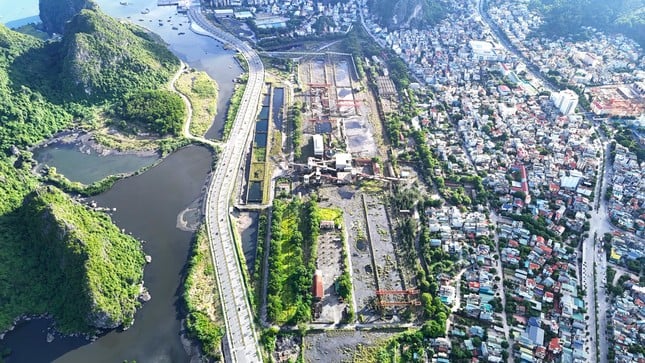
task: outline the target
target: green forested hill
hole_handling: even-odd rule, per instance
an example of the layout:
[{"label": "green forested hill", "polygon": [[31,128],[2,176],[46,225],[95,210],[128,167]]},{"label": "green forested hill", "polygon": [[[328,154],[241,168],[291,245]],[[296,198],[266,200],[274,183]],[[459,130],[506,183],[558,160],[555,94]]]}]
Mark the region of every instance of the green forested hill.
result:
[{"label": "green forested hill", "polygon": [[84,9],[72,19],[66,28],[63,36],[62,49],[63,62],[62,67],[63,91],[75,97],[96,100],[121,97],[126,93],[148,88],[155,88],[167,81],[179,65],[178,59],[162,45],[155,41],[144,31],[131,25],[124,24],[98,11]]},{"label": "green forested hill", "polygon": [[379,19],[381,24],[390,28],[398,28],[403,27],[420,28],[434,25],[445,17],[448,6],[444,0],[368,0],[368,6],[371,12]]},{"label": "green forested hill", "polygon": [[547,35],[554,36],[580,36],[584,35],[582,27],[593,27],[597,29],[613,32],[619,32],[631,37],[645,48],[645,0],[531,0],[531,6],[542,14],[545,22],[540,30]]},{"label": "green forested hill", "polygon": [[[102,328],[114,328],[133,319],[142,280],[144,260],[139,243],[131,237],[123,235],[106,215],[88,211],[83,205],[70,202],[68,197],[54,187],[38,188],[27,197],[20,211],[24,222],[24,242],[21,247],[34,265],[34,270],[42,272],[42,277],[35,280],[38,284],[31,284],[25,294],[32,301],[44,301],[48,303],[43,308],[57,316],[59,324],[69,329],[81,329],[88,324]],[[47,295],[66,286],[66,293]],[[73,311],[68,306],[75,306]]]},{"label": "green forested hill", "polygon": [[64,30],[66,22],[68,21],[82,9],[86,8],[93,9],[97,9],[96,4],[88,0],[44,0],[39,2],[39,10],[44,29],[51,34],[55,33],[62,34]]},{"label": "green forested hill", "polygon": [[128,94],[134,94],[160,88],[180,65],[178,59],[162,45],[155,41],[142,29],[132,25],[126,25],[104,14],[98,10],[84,9],[68,23],[61,41],[46,42],[12,31],[0,24],[0,112],[0,151],[6,152],[12,144],[22,147],[34,143],[69,125],[73,118],[82,119],[92,104],[120,101]]},{"label": "green forested hill", "polygon": [[[178,66],[178,60],[162,46],[153,41],[142,29],[121,23],[103,14],[97,9],[85,9],[67,23],[62,39],[54,41],[44,41],[12,31],[0,24],[0,331],[9,327],[15,318],[25,314],[51,313],[63,331],[88,331],[94,327],[110,328],[131,322],[136,308],[144,261],[140,244],[114,226],[106,215],[88,210],[54,187],[44,187],[30,170],[32,165],[26,148],[74,124],[85,122],[85,116],[94,113],[94,108],[120,104],[126,96],[161,89]],[[21,156],[14,155],[14,146],[23,151]]]},{"label": "green forested hill", "polygon": [[[51,90],[49,84],[54,82],[55,77],[45,73],[48,58],[45,54],[50,46],[35,38],[12,31],[0,23],[0,100],[0,152],[6,153],[11,145],[23,147],[41,140],[69,124],[72,120],[72,116],[60,105],[50,102],[51,98],[60,96]],[[51,78],[51,82],[44,81]]]}]

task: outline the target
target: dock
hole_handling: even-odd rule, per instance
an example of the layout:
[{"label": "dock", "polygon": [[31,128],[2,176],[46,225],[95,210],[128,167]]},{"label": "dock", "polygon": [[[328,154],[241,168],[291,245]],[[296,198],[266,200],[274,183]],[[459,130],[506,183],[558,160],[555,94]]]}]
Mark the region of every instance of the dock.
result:
[{"label": "dock", "polygon": [[158,0],[157,6],[177,6],[177,11],[180,13],[186,13],[190,7],[191,5],[191,0]]}]

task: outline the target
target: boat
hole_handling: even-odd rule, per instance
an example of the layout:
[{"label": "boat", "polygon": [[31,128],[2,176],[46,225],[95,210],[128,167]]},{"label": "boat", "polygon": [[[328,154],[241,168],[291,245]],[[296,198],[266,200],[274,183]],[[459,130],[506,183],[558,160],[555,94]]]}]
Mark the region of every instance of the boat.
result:
[{"label": "boat", "polygon": [[149,8],[145,8],[145,9],[141,11],[141,14],[146,14],[150,13],[150,9]]},{"label": "boat", "polygon": [[178,35],[185,35],[185,32],[179,32]]},{"label": "boat", "polygon": [[124,6],[128,5],[128,2],[126,1],[120,1],[119,4]]}]

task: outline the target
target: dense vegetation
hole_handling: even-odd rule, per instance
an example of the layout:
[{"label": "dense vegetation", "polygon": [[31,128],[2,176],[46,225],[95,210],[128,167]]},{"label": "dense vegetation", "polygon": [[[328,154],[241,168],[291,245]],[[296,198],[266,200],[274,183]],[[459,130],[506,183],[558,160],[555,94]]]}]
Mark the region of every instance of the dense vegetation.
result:
[{"label": "dense vegetation", "polygon": [[139,243],[131,237],[122,234],[106,215],[88,210],[71,200],[56,188],[36,188],[36,181],[24,170],[16,170],[0,161],[0,168],[4,182],[0,186],[0,193],[3,197],[0,214],[0,300],[3,308],[0,312],[0,327],[6,328],[16,316],[49,312],[54,316],[60,329],[64,331],[87,331],[88,325],[104,328],[111,328],[132,322],[137,302],[142,275],[143,257]]},{"label": "dense vegetation", "polygon": [[531,0],[531,6],[542,14],[545,21],[540,31],[549,36],[563,36],[584,37],[586,30],[582,27],[592,27],[597,29],[623,33],[637,41],[641,46],[645,46],[645,4],[638,0],[618,0],[614,1],[600,0]]},{"label": "dense vegetation", "polygon": [[187,275],[184,285],[184,291],[183,295],[187,310],[186,327],[190,335],[200,342],[203,353],[208,357],[217,359],[221,358],[221,341],[224,332],[221,323],[221,311],[218,290],[205,227],[203,224],[195,235],[191,256],[189,262]]},{"label": "dense vegetation", "polygon": [[98,11],[82,10],[68,25],[63,36],[61,54],[64,58],[62,66],[63,91],[76,97],[93,101],[100,101],[104,99],[119,98],[136,90],[155,89],[166,83],[179,65],[177,58],[161,44],[153,39],[149,33],[140,28],[122,23]]},{"label": "dense vegetation", "polygon": [[[90,211],[80,204],[71,202],[67,196],[55,188],[39,188],[28,197],[21,210],[25,229],[23,248],[25,255],[31,257],[31,262],[41,267],[44,272],[40,282],[44,288],[40,291],[50,296],[42,296],[39,300],[47,301],[47,307],[56,317],[61,326],[70,329],[81,329],[87,324],[103,328],[114,328],[122,324],[130,324],[133,320],[142,281],[144,260],[140,245],[135,239],[121,233],[105,214]],[[70,311],[69,306],[75,306],[75,311]],[[56,290],[56,295],[47,293]]]},{"label": "dense vegetation", "polygon": [[43,26],[46,31],[51,34],[55,33],[62,34],[64,30],[66,22],[70,20],[75,15],[85,8],[94,9],[96,8],[96,4],[88,0],[68,0],[64,1],[48,0],[41,0],[39,3],[39,11]]},{"label": "dense vegetation", "polygon": [[316,244],[319,232],[320,219],[316,202],[312,200],[305,203],[295,199],[288,202],[276,199],[273,206],[273,215],[271,225],[271,235],[269,261],[269,273],[267,304],[267,314],[269,320],[278,323],[296,324],[311,320],[311,311],[312,295],[311,290],[315,268]]},{"label": "dense vegetation", "polygon": [[390,28],[405,27],[419,28],[424,27],[431,26],[439,22],[445,15],[447,10],[447,6],[445,2],[440,0],[398,0],[394,1],[388,0],[369,0],[368,5],[373,14],[378,18],[383,25]]},{"label": "dense vegetation", "polygon": [[[6,153],[11,145],[22,147],[35,143],[70,124],[72,120],[72,115],[62,107],[51,103],[41,94],[21,82],[27,77],[22,74],[21,70],[29,66],[22,63],[29,54],[37,53],[44,48],[44,43],[35,38],[12,31],[0,23],[0,100],[0,152]],[[34,55],[34,61],[38,61],[39,57]]]},{"label": "dense vegetation", "polygon": [[148,131],[163,135],[171,134],[177,136],[181,134],[182,126],[186,116],[186,107],[180,96],[170,91],[164,90],[148,90],[135,93],[126,96],[122,102],[120,116],[126,121],[132,123],[138,123],[145,127]]},{"label": "dense vegetation", "polygon": [[[76,123],[82,124],[93,114],[95,105],[106,106],[128,94],[158,88],[165,84],[178,64],[177,59],[140,29],[114,20],[94,9],[85,9],[68,23],[60,41],[44,41],[12,31],[0,24],[0,146],[0,330],[8,328],[16,318],[23,315],[49,313],[53,315],[59,328],[64,331],[87,331],[96,328],[111,328],[132,322],[140,289],[144,261],[139,242],[119,231],[106,215],[88,210],[53,186],[43,187],[31,172],[30,154],[24,149]],[[45,20],[60,16],[68,21],[67,14],[40,14]]]},{"label": "dense vegetation", "polygon": [[303,119],[302,112],[303,106],[300,102],[295,102],[289,109],[287,117],[292,126],[293,131],[292,134],[292,147],[294,154],[294,159],[299,159],[302,154],[302,123]]}]

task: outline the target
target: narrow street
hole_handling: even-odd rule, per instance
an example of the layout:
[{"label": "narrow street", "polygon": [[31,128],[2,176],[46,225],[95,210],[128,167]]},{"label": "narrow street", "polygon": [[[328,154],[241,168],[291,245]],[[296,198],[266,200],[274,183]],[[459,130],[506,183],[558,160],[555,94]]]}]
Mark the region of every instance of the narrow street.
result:
[{"label": "narrow street", "polygon": [[[497,275],[500,279],[499,284],[499,291],[495,293],[501,298],[501,302],[504,309],[500,314],[505,336],[509,344],[507,349],[508,357],[508,363],[514,363],[513,350],[513,340],[510,335],[510,328],[507,321],[507,317],[505,308],[506,306],[506,297],[504,284],[503,267],[501,263],[501,259],[496,259],[496,265]],[[494,212],[490,210],[490,219],[492,224],[496,226],[499,220],[499,216]],[[495,253],[500,257],[499,239],[497,233],[494,234],[495,248]]]}]

